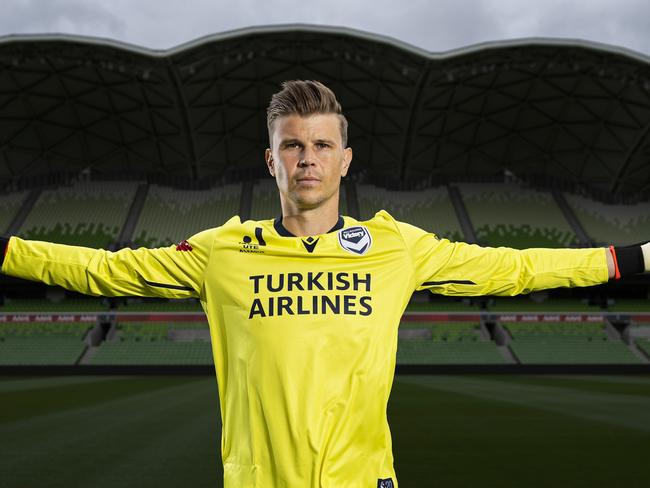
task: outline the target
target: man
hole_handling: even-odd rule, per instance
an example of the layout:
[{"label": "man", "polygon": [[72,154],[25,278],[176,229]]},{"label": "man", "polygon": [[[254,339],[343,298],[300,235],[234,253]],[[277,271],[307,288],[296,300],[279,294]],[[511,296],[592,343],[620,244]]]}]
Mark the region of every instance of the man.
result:
[{"label": "man", "polygon": [[223,423],[222,448],[225,488],[327,487],[342,488],[397,487],[386,410],[394,372],[398,322],[413,291],[425,289],[449,295],[512,295],[550,287],[595,285],[621,275],[649,271],[650,249],[648,245],[614,249],[548,250],[492,249],[444,240],[408,224],[397,222],[383,210],[364,223],[338,214],[340,179],[348,173],[353,151],[347,145],[347,122],[332,91],[316,81],[291,81],[273,96],[267,112],[270,143],[265,155],[267,165],[279,188],[282,216],[274,220],[242,222],[235,216],[219,228],[206,230],[170,248],[108,251],[25,241],[15,237],[2,241],[3,273],[44,282],[95,295],[137,295],[176,298],[199,297],[209,319]]}]

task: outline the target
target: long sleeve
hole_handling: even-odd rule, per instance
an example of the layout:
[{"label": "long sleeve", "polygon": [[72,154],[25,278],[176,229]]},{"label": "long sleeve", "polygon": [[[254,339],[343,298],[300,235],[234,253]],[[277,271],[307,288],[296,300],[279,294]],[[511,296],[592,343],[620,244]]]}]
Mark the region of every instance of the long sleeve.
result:
[{"label": "long sleeve", "polygon": [[579,249],[551,249],[539,248],[520,250],[503,247],[493,248],[439,239],[434,235],[408,224],[397,223],[412,258],[415,290],[429,289],[434,293],[471,296],[484,295],[498,295],[509,296],[549,288],[587,286],[597,285],[608,281],[606,254],[607,250],[603,248]]},{"label": "long sleeve", "polygon": [[8,275],[38,281],[91,295],[116,296],[155,296],[171,298],[200,297],[203,283],[203,274],[208,261],[214,236],[213,229],[198,233],[180,245],[154,249],[123,249],[116,252],[36,241],[28,241],[14,236],[8,240],[1,271]]}]

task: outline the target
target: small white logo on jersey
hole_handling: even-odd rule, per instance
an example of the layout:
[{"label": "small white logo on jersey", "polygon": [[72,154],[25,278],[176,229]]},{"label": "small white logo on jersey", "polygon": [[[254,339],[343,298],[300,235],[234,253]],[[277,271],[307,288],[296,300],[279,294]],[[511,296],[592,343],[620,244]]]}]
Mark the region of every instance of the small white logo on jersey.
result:
[{"label": "small white logo on jersey", "polygon": [[366,253],[372,244],[372,239],[370,233],[365,227],[359,226],[355,226],[340,230],[338,235],[339,241],[342,248],[352,253],[362,255]]}]

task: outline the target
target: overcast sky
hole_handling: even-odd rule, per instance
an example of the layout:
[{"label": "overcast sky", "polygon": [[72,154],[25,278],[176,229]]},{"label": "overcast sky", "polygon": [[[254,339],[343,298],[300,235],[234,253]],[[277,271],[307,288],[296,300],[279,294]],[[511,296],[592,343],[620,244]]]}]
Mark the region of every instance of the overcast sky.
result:
[{"label": "overcast sky", "polygon": [[591,40],[626,47],[650,56],[650,0],[341,0],[92,0],[2,0],[2,12],[0,16],[0,35],[24,33],[66,33],[105,37],[151,48],[163,49],[172,47],[202,36],[245,27],[293,23],[303,23],[347,27],[392,37],[430,51],[439,52],[488,41],[528,37],[555,37]]}]

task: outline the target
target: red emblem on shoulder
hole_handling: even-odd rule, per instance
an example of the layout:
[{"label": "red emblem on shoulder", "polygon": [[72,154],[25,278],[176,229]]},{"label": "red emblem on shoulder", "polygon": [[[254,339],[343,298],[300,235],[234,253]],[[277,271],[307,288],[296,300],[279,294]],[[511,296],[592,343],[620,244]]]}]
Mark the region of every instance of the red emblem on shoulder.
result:
[{"label": "red emblem on shoulder", "polygon": [[192,251],[193,249],[192,247],[187,240],[181,240],[176,247],[176,251]]}]

